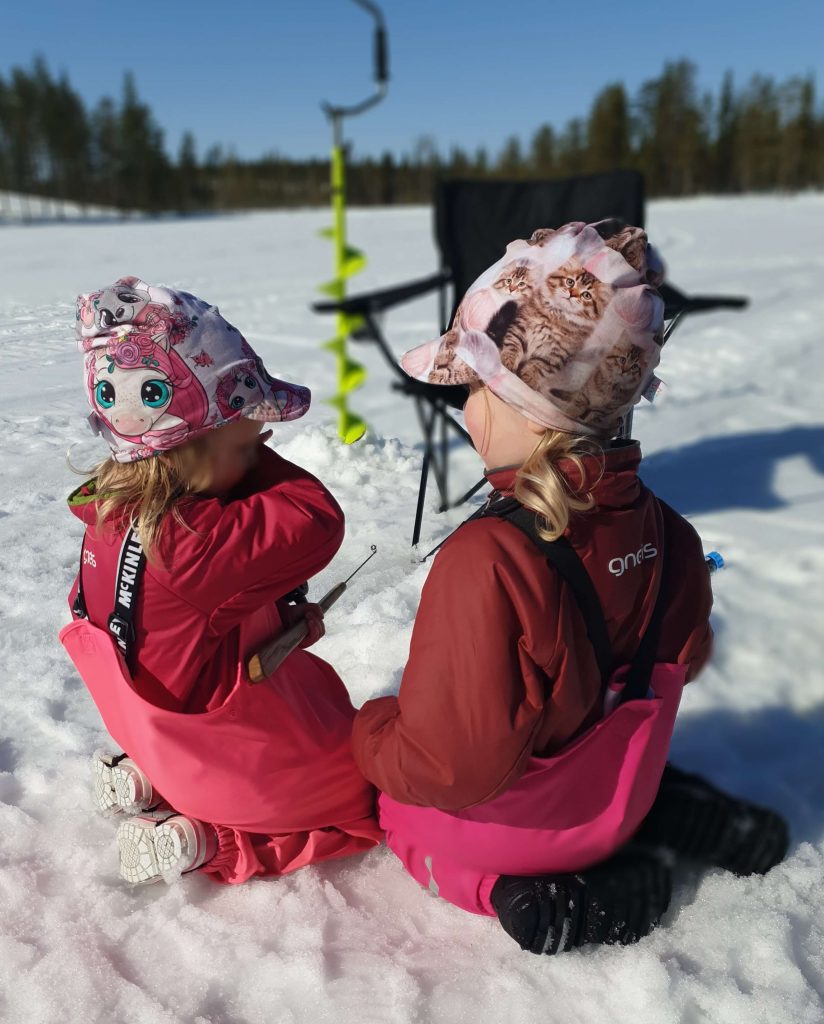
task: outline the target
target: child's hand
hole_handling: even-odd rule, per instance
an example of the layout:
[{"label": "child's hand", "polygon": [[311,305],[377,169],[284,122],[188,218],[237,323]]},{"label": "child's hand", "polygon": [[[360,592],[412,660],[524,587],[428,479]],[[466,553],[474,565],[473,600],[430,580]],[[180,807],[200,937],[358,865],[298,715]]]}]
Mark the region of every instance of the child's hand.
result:
[{"label": "child's hand", "polygon": [[308,631],[306,636],[299,646],[303,649],[310,647],[325,635],[324,613],[320,605],[312,603],[305,603],[296,605],[287,605],[281,609],[281,615],[287,629],[305,618]]}]

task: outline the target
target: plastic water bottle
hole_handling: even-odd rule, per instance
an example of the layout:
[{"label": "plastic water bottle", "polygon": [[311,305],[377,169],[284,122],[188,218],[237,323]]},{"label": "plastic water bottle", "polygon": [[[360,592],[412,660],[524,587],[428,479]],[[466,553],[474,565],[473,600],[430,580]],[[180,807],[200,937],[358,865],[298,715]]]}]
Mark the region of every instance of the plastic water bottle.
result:
[{"label": "plastic water bottle", "polygon": [[712,574],[724,567],[725,561],[721,554],[716,551],[712,551],[705,556],[705,563],[710,574]]}]

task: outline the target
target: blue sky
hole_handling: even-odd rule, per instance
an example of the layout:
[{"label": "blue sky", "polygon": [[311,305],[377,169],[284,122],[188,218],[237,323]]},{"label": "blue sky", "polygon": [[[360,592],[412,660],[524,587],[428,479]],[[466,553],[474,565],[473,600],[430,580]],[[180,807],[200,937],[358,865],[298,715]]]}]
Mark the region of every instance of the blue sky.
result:
[{"label": "blue sky", "polygon": [[[540,123],[562,126],[572,117],[586,115],[594,95],[607,83],[622,81],[630,92],[661,71],[664,61],[687,57],[698,66],[700,87],[716,91],[727,68],[741,85],[756,71],[781,79],[817,71],[824,37],[823,0],[784,0],[780,3],[736,0],[661,0],[657,3],[560,2],[556,0],[386,0],[381,4],[389,29],[391,82],[388,97],[379,107],[348,123],[347,134],[358,153],[409,152],[419,137],[429,135],[443,151],[455,143],[471,151],[482,143],[494,154],[511,133],[527,141]],[[147,0],[131,6],[76,0],[8,0],[0,20],[0,75],[42,53],[53,71],[65,70],[75,88],[92,104],[103,94],[120,95],[124,70],[133,70],[141,97],[150,104],[174,153],[185,128],[194,132],[200,153],[217,141],[245,158],[273,151],[296,156],[325,155],[331,133],[319,105],[324,98],[341,104],[362,99],[372,90],[371,18],[350,0],[165,0]]]}]

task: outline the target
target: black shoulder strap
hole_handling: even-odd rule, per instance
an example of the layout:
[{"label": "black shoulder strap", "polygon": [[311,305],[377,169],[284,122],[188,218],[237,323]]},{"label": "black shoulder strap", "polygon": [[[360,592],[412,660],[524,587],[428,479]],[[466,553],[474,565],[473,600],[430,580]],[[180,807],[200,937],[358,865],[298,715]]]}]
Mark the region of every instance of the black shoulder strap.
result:
[{"label": "black shoulder strap", "polygon": [[599,598],[590,577],[569,541],[563,537],[551,542],[544,539],[538,534],[535,514],[522,506],[513,498],[507,503],[501,502],[496,506],[491,506],[488,514],[495,515],[513,524],[529,537],[569,586],[584,618],[588,636],[593,647],[604,687],[613,671],[613,656],[607,628]]},{"label": "black shoulder strap", "polygon": [[[128,664],[131,664],[135,634],[133,618],[135,601],[145,567],[146,557],[136,531],[130,527],[125,534],[120,552],[115,583],[115,594],[114,609],[108,619],[107,626]],[[82,587],[82,581],[85,547],[85,534],[82,546],[76,597],[72,607],[73,612],[80,618],[89,618]]]},{"label": "black shoulder strap", "polygon": [[79,618],[88,619],[88,614],[83,594],[82,583],[82,574],[85,557],[85,531],[81,545],[81,554],[77,580],[77,590],[75,599],[72,605],[72,612]]},{"label": "black shoulder strap", "polygon": [[125,533],[119,556],[115,586],[115,600],[114,609],[109,617],[107,626],[128,663],[130,662],[135,634],[133,618],[135,601],[145,567],[146,557],[136,532],[131,526]]},{"label": "black shoulder strap", "polygon": [[[489,507],[484,514],[497,516],[515,525],[530,538],[570,587],[586,623],[587,633],[594,650],[602,679],[602,684],[606,684],[613,670],[613,655],[601,604],[591,579],[579,557],[567,539],[562,537],[552,542],[544,540],[538,533],[535,514],[522,506],[513,498]],[[650,620],[630,665],[625,684],[617,703],[646,697],[657,652],[661,625],[667,602],[669,554],[662,518],[661,543],[663,562],[658,592]]]}]

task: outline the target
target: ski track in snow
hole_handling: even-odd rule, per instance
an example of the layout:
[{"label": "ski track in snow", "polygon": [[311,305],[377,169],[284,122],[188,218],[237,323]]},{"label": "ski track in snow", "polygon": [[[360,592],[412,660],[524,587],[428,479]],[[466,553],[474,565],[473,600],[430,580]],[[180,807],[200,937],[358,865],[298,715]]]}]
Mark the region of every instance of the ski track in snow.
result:
[{"label": "ski track in snow", "polygon": [[[316,649],[339,669],[357,704],[398,687],[426,566],[415,562],[408,548],[421,455],[413,407],[389,389],[389,369],[369,346],[352,346],[371,373],[350,404],[372,424],[370,437],[351,449],[337,443],[326,397],[334,390],[334,360],[317,346],[331,334],[331,322],[309,312],[317,284],[331,276],[331,247],[316,234],[329,218],[324,211],[261,213],[216,218],[4,227],[0,330],[4,368],[0,414],[3,484],[0,494],[0,657],[0,1020],[12,1022],[367,1022],[654,1024],[820,1024],[824,1019],[824,783],[820,757],[824,735],[824,464],[822,236],[824,195],[652,202],[648,227],[678,285],[688,291],[749,295],[747,311],[694,316],[678,329],[658,370],[670,387],[661,402],[638,411],[635,430],[647,455],[643,477],[692,520],[708,549],[721,549],[730,566],[715,578],[717,647],[713,663],[686,693],[674,743],[674,761],[704,772],[724,786],[783,809],[793,828],[790,857],[764,879],[680,870],[667,924],[634,948],[589,949],[550,960],[522,954],[495,922],[465,914],[420,890],[386,850],[238,888],[219,887],[200,877],[131,891],[118,880],[113,824],[89,810],[89,758],[96,747],[110,745],[95,708],[55,638],[68,616],[65,598],[78,563],[81,529],[65,509],[64,497],[79,480],[64,463],[67,446],[78,466],[90,466],[104,453],[85,428],[80,360],[71,335],[74,296],[128,274],[186,288],[216,303],[258,348],[271,372],[310,385],[317,401],[302,423],[275,428],[279,451],[318,474],[338,497],[348,516],[347,539],[335,563],[312,585],[315,596],[352,569],[376,542],[380,550],[329,617],[329,634]],[[349,236],[371,261],[353,291],[427,275],[436,265],[428,209],[352,211]],[[397,353],[435,335],[436,300],[426,297],[387,315],[387,331]],[[421,550],[438,542],[467,512],[437,516],[431,489]],[[473,454],[456,450],[456,489],[481,475]]]}]

